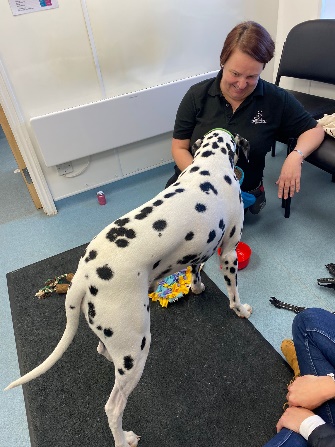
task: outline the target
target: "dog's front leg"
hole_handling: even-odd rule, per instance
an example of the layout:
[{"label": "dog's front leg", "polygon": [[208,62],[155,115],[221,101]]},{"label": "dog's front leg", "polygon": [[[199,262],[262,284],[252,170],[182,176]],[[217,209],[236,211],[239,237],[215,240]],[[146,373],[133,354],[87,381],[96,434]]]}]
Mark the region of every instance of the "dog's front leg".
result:
[{"label": "dog's front leg", "polygon": [[200,294],[205,290],[205,286],[204,285],[201,281],[201,277],[200,272],[202,268],[202,264],[197,264],[199,265],[192,265],[191,268],[192,279],[191,282],[191,289],[194,294]]},{"label": "dog's front leg", "polygon": [[252,307],[248,304],[241,304],[238,291],[237,280],[238,263],[237,258],[236,249],[227,254],[220,257],[222,271],[223,273],[227,288],[229,300],[230,300],[230,308],[233,309],[238,316],[244,318],[249,318],[252,312]]}]

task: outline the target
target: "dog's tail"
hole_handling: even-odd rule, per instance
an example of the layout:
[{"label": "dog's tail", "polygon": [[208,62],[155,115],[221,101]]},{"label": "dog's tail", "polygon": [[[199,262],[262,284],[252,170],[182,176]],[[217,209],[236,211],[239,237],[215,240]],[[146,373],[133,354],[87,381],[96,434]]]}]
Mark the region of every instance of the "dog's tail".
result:
[{"label": "dog's tail", "polygon": [[67,295],[65,304],[66,308],[66,315],[67,321],[65,330],[61,339],[55,349],[45,361],[31,371],[26,374],[25,375],[9,384],[5,389],[5,391],[26,383],[40,376],[49,370],[62,356],[68,348],[73,340],[78,328],[82,300],[84,296],[84,292],[81,288],[80,281],[77,281],[69,290]]}]

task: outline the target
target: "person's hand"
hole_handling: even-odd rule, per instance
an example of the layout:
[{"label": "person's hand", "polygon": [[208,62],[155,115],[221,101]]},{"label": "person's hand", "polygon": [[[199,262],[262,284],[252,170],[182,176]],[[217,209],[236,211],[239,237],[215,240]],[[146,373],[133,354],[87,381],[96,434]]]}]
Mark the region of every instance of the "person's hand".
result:
[{"label": "person's hand", "polygon": [[278,186],[278,197],[286,199],[289,197],[293,197],[295,192],[299,192],[300,190],[301,166],[302,158],[300,154],[294,151],[289,154],[286,159],[282,167],[280,175],[276,183]]},{"label": "person's hand", "polygon": [[305,376],[297,377],[288,387],[287,400],[289,405],[303,407],[312,410],[318,407],[325,402],[335,397],[335,382],[330,376],[323,376],[303,375]]},{"label": "person's hand", "polygon": [[283,414],[279,420],[276,426],[277,433],[283,428],[295,431],[295,432],[299,433],[300,426],[303,421],[309,417],[314,415],[314,413],[306,408],[298,407],[288,407]]}]

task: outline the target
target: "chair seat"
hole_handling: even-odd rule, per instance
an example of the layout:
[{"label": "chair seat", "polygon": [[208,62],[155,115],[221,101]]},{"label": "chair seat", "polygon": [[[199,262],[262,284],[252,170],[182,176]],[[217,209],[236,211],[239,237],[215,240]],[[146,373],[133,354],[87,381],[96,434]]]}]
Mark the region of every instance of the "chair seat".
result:
[{"label": "chair seat", "polygon": [[335,138],[332,137],[326,134],[324,140],[317,150],[316,150],[310,155],[306,159],[306,161],[327,172],[334,175],[335,173]]},{"label": "chair seat", "polygon": [[304,106],[305,110],[311,114],[315,119],[320,119],[326,114],[331,114],[335,113],[335,99],[326,98],[314,95],[299,92],[291,90],[286,90],[289,92]]}]

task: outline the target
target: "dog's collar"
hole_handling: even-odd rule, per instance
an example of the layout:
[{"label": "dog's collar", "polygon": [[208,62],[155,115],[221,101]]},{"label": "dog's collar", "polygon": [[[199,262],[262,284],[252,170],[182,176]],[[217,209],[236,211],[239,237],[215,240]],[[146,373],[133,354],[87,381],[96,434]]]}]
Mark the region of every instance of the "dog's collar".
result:
[{"label": "dog's collar", "polygon": [[229,134],[233,139],[234,137],[234,135],[232,133],[225,129],[221,128],[216,128],[212,129],[205,134],[204,136],[205,136],[210,133],[214,131],[224,131],[224,132]]}]

